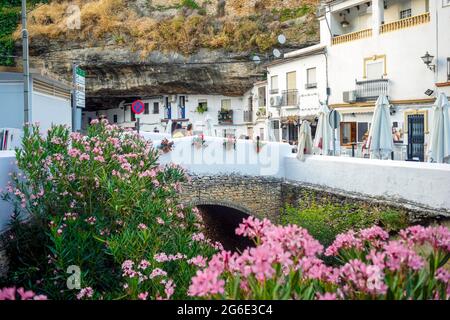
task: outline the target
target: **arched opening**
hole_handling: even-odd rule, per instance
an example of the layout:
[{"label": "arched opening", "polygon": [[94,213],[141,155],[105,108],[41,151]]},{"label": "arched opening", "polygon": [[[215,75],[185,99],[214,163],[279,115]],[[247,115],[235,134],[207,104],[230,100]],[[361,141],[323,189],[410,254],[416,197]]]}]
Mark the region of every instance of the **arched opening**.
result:
[{"label": "arched opening", "polygon": [[212,240],[221,242],[225,250],[234,251],[241,251],[248,247],[254,246],[253,241],[245,237],[236,235],[235,230],[243,220],[249,216],[249,215],[240,210],[233,208],[220,205],[197,205],[198,208],[203,218],[206,228],[207,236]]}]

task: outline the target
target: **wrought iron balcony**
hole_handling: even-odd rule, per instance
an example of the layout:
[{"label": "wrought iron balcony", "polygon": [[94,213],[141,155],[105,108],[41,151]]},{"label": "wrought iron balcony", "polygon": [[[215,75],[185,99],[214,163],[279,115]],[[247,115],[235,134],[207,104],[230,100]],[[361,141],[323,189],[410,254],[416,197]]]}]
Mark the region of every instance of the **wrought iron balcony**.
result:
[{"label": "wrought iron balcony", "polygon": [[376,100],[380,95],[384,95],[389,96],[389,79],[374,79],[376,80],[356,81],[356,88],[355,92],[357,101],[367,101]]},{"label": "wrought iron balcony", "polygon": [[298,102],[298,90],[286,90],[282,92],[282,105],[280,106],[297,106]]},{"label": "wrought iron balcony", "polygon": [[218,113],[218,120],[219,124],[232,124],[233,122],[233,110],[220,110]]}]

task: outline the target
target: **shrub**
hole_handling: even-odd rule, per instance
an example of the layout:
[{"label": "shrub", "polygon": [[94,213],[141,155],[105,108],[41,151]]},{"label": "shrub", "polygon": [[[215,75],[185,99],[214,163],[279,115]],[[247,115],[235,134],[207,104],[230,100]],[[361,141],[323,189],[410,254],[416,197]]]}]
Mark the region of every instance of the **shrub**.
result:
[{"label": "shrub", "polygon": [[[400,240],[389,240],[389,234],[378,226],[356,232],[352,231],[338,236],[333,244],[325,250],[325,255],[337,257],[341,263],[338,267],[329,266],[318,257],[323,253],[323,246],[304,229],[295,225],[283,226],[275,226],[267,220],[261,221],[251,217],[243,221],[235,233],[251,238],[255,241],[256,247],[246,249],[241,254],[223,251],[213,256],[206,267],[201,270],[193,277],[189,290],[189,294],[196,297],[215,299],[348,299],[392,299],[396,300],[421,299],[450,299],[450,272],[443,268],[450,256],[450,231],[444,227],[411,227],[400,232]],[[420,255],[414,250],[415,246],[427,244],[433,249],[427,254]]]},{"label": "shrub", "polygon": [[393,210],[380,210],[376,208],[369,210],[356,204],[348,204],[338,205],[330,203],[320,204],[312,201],[307,207],[299,208],[288,205],[282,218],[282,224],[296,224],[308,230],[310,234],[320,241],[325,246],[330,245],[338,234],[352,229],[357,230],[370,227],[376,224],[383,226],[389,232],[395,232],[407,226],[407,219],[406,215],[399,211]]},{"label": "shrub", "polygon": [[[185,297],[190,278],[195,272],[195,267],[187,261],[198,256],[209,256],[220,246],[211,243],[202,236],[203,226],[198,212],[177,203],[176,194],[180,189],[180,183],[186,180],[185,171],[174,165],[158,166],[158,152],[153,146],[135,133],[108,124],[106,120],[99,122],[95,119],[85,136],[70,132],[66,127],[53,126],[44,138],[39,132],[39,127],[35,125],[25,127],[22,149],[16,151],[17,162],[21,172],[13,176],[4,198],[12,202],[16,207],[8,250],[14,268],[10,277],[17,284],[23,283],[28,288],[41,292],[54,299],[92,298],[120,298],[135,299],[147,291],[147,298]],[[81,272],[82,291],[78,292],[66,286],[70,266],[77,266]],[[147,261],[146,268],[137,269],[135,273],[125,273],[121,266],[126,261],[138,264]],[[145,272],[152,272],[159,268],[166,273],[167,279],[149,277]],[[162,254],[178,259],[159,260],[155,257]],[[166,285],[160,288],[163,279]]]}]

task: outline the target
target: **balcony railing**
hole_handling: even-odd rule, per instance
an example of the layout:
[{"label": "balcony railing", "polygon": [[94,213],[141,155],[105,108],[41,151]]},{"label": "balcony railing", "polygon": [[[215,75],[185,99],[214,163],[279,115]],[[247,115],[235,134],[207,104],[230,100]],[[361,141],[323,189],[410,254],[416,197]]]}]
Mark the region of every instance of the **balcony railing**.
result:
[{"label": "balcony railing", "polygon": [[356,81],[356,101],[363,101],[376,100],[380,95],[384,95],[389,96],[389,79],[374,79],[376,80]]},{"label": "balcony railing", "polygon": [[380,33],[385,33],[411,27],[422,24],[430,22],[430,13],[426,13],[410,17],[396,21],[388,23],[385,24],[380,27]]},{"label": "balcony railing", "polygon": [[219,124],[232,124],[233,122],[233,110],[222,110],[218,112],[218,120]]},{"label": "balcony railing", "polygon": [[247,110],[249,111],[244,111],[244,122],[250,123],[253,122],[253,111],[251,110]]},{"label": "balcony railing", "polygon": [[297,106],[298,98],[298,90],[287,90],[282,92],[282,106]]},{"label": "balcony railing", "polygon": [[332,42],[333,45],[335,45],[348,42],[357,40],[370,37],[372,36],[372,29],[366,29],[346,34],[338,36],[333,37]]}]

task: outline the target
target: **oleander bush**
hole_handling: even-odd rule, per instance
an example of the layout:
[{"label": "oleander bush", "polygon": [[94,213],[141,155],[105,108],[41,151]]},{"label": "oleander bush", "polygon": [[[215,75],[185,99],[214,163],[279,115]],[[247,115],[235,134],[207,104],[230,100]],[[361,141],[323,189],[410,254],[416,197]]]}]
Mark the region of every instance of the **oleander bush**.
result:
[{"label": "oleander bush", "polygon": [[[66,127],[58,126],[52,127],[45,137],[39,133],[39,126],[33,125],[24,127],[23,148],[16,151],[17,164],[20,172],[12,176],[12,181],[3,197],[16,206],[7,247],[11,262],[10,285],[21,286],[46,295],[52,299],[94,298],[115,299],[159,298],[164,299],[185,297],[190,278],[195,274],[196,264],[212,254],[221,245],[212,243],[202,235],[203,224],[197,211],[177,203],[176,194],[187,177],[181,168],[174,165],[162,166],[158,164],[158,152],[153,146],[135,133],[108,124],[106,120],[99,122],[95,119],[84,137],[78,133],[70,133]],[[74,290],[67,286],[75,266],[81,271],[81,290]]]},{"label": "oleander bush", "polygon": [[[223,251],[213,256],[206,267],[198,271],[189,288],[189,295],[210,299],[297,299],[306,300],[319,299],[326,300],[347,299],[370,300],[393,300],[450,299],[450,272],[444,267],[450,256],[450,231],[445,227],[412,227],[402,230],[398,240],[389,240],[389,234],[378,226],[356,232],[352,231],[338,235],[333,244],[326,249],[304,229],[295,225],[277,226],[266,220],[261,221],[251,217],[243,221],[235,233],[254,239],[256,247],[247,249],[240,253],[234,253]],[[329,266],[319,257],[323,254],[336,257],[340,263],[338,266]],[[422,252],[417,247],[428,245],[431,249]]]}]

